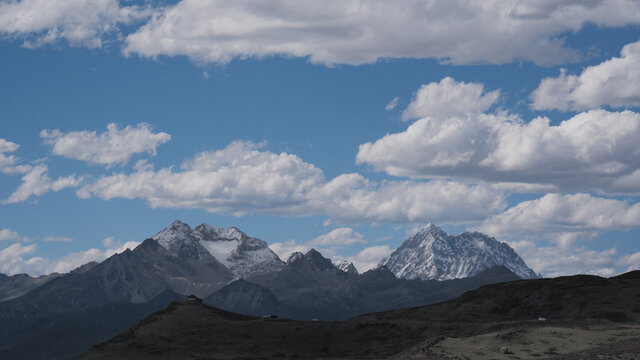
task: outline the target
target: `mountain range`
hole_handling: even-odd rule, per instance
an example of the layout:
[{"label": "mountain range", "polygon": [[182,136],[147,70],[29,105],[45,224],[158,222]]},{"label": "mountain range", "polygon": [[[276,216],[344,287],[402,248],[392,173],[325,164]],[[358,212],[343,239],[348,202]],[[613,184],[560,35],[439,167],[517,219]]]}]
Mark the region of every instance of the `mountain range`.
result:
[{"label": "mountain range", "polygon": [[83,360],[124,358],[151,359],[217,358],[224,359],[414,359],[433,360],[458,359],[639,359],[640,352],[640,270],[609,278],[581,275],[549,279],[522,280],[485,286],[465,293],[453,299],[431,305],[367,314],[339,322],[319,321],[293,321],[285,319],[246,316],[228,312],[196,302],[173,302],[165,309],[155,313],[128,330],[108,341],[97,345],[78,358]]},{"label": "mountain range", "polygon": [[[204,299],[204,303],[231,311],[252,315],[271,315],[296,319],[342,320],[365,313],[422,305],[452,298],[464,292],[486,284],[515,280],[521,278],[509,266],[518,265],[516,253],[505,251],[508,256],[475,257],[481,260],[504,259],[505,265],[487,261],[468,272],[458,271],[459,279],[428,280],[420,276],[400,278],[385,264],[360,274],[352,263],[346,262],[335,264],[313,248],[306,253],[293,253],[284,263],[262,240],[251,237],[236,228],[218,228],[205,224],[192,228],[177,220],[135,248],[112,256],[100,263],[88,263],[66,274],[54,274],[38,278],[21,275],[0,277],[0,337],[0,359],[30,358],[35,344],[45,359],[65,359],[86,350],[91,344],[103,341],[132,325],[142,317],[185,295],[194,294]],[[436,244],[459,241],[443,235],[437,238],[431,235],[408,239],[399,249],[405,254],[413,247],[416,252],[429,250],[425,242]],[[39,341],[48,337],[44,329],[56,329],[56,341]],[[501,254],[492,247],[496,241],[487,237],[486,252]],[[418,233],[445,233],[432,225]],[[406,257],[406,262],[424,261],[423,257]],[[77,341],[80,327],[85,335],[84,341]],[[389,265],[400,264],[401,256],[389,257],[395,261]],[[102,319],[109,323],[102,326],[95,319]],[[460,266],[468,266],[469,262],[459,261]],[[63,347],[55,345],[60,342],[68,343]],[[429,267],[414,266],[415,270]],[[476,242],[478,236],[468,238]],[[438,252],[429,259],[440,256]]]}]

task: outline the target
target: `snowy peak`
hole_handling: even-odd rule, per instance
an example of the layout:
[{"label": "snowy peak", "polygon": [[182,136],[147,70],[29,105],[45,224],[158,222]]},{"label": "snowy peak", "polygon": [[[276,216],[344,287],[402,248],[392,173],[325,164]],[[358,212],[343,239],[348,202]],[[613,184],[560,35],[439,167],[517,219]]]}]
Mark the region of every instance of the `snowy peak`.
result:
[{"label": "snowy peak", "polygon": [[162,230],[152,237],[156,242],[166,249],[170,251],[177,243],[181,242],[190,237],[192,231],[190,227],[186,224],[176,219],[171,225],[166,228]]},{"label": "snowy peak", "polygon": [[357,269],[352,262],[350,262],[346,260],[340,260],[342,261],[338,261],[335,265],[338,269],[351,275],[357,275],[359,274]]},{"label": "snowy peak", "polygon": [[235,227],[223,228],[210,226],[210,225],[203,223],[194,228],[194,231],[200,234],[204,240],[213,241],[239,241],[248,237],[244,232]]},{"label": "snowy peak", "polygon": [[534,278],[538,277],[534,271],[530,269],[510,246],[484,234],[477,232],[466,232],[456,236],[449,235],[443,230],[435,225],[429,224],[410,237],[386,259],[382,260],[380,264],[388,267],[397,277],[411,279],[415,278],[445,280],[472,276],[494,266],[501,265],[505,266],[522,278]]},{"label": "snowy peak", "polygon": [[292,264],[304,258],[304,254],[301,252],[297,251],[290,254],[285,261],[287,265],[288,264]]},{"label": "snowy peak", "polygon": [[207,249],[212,255],[231,270],[234,274],[236,278],[243,278],[257,272],[262,272],[278,270],[282,268],[284,264],[280,259],[268,246],[263,240],[251,237],[235,227],[221,228],[202,223],[194,229],[194,234],[199,240],[201,245]]},{"label": "snowy peak", "polygon": [[184,259],[199,260],[211,260],[211,254],[202,246],[194,235],[192,229],[186,224],[176,219],[171,225],[157,233],[151,238],[173,255]]}]

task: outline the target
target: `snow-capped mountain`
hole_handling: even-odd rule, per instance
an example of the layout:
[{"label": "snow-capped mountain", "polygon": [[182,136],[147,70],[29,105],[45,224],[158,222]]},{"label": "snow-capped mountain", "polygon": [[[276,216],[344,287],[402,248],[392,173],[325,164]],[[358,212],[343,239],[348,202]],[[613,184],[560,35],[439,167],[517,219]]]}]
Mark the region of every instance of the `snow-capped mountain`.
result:
[{"label": "snow-capped mountain", "polygon": [[177,220],[173,222],[170,226],[162,230],[151,238],[172,254],[182,258],[194,260],[209,260],[212,255],[205,247],[201,245],[200,240],[196,233],[190,228],[190,226]]},{"label": "snow-capped mountain", "polygon": [[358,275],[359,273],[357,269],[352,262],[350,262],[346,260],[341,260],[337,262],[336,262],[335,266],[340,270],[349,274]]},{"label": "snow-capped mountain", "polygon": [[471,276],[496,265],[504,265],[519,276],[526,279],[539,277],[533,270],[529,268],[516,252],[508,245],[493,238],[478,232],[466,232],[456,236],[449,235],[443,230],[434,225],[429,224],[410,237],[387,258],[383,259],[380,263],[388,268],[399,278],[413,279],[418,278],[425,279],[446,280]]},{"label": "snow-capped mountain", "polygon": [[201,245],[205,247],[209,252],[234,273],[237,278],[244,278],[256,272],[265,272],[278,270],[282,268],[285,264],[268,246],[263,240],[249,236],[235,227],[225,228],[214,227],[203,223],[194,228],[194,234],[199,240]]},{"label": "snow-capped mountain", "polygon": [[209,259],[214,258],[232,272],[235,278],[244,278],[256,272],[271,271],[280,269],[285,265],[264,241],[249,236],[235,227],[225,228],[214,227],[203,223],[192,229],[187,224],[176,221],[152,238],[172,254],[196,260]]}]

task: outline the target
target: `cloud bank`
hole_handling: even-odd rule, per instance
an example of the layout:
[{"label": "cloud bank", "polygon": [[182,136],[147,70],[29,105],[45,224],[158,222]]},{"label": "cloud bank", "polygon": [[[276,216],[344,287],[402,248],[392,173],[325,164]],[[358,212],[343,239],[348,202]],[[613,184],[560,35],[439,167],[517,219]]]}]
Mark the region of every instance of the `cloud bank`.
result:
[{"label": "cloud bank", "polygon": [[172,138],[165,132],[153,133],[150,125],[142,123],[135,127],[127,126],[121,131],[115,123],[107,124],[107,132],[98,135],[95,131],[73,131],[65,134],[58,130],[42,130],[40,136],[44,139],[44,143],[52,147],[52,154],[96,164],[107,165],[125,164],[134,154],[145,153],[155,156],[157,146],[167,142]]},{"label": "cloud bank", "polygon": [[614,107],[635,107],[640,106],[640,41],[623,46],[620,57],[615,57],[600,64],[585,68],[580,75],[568,75],[564,69],[558,78],[543,78],[538,87],[531,95],[532,102],[531,107],[537,110],[551,110],[555,109],[564,111],[571,110],[577,111],[596,108],[606,105]]},{"label": "cloud bank", "polygon": [[[375,169],[394,176],[407,177],[469,179],[475,181],[497,183],[510,183],[511,187],[524,191],[596,191],[608,193],[640,193],[640,185],[633,182],[640,175],[640,114],[630,111],[613,112],[596,110],[580,113],[553,126],[547,117],[538,117],[526,123],[518,116],[502,112],[482,114],[499,95],[493,92],[482,95],[482,85],[462,83],[447,78],[439,82],[423,86],[407,109],[410,117],[424,115],[402,132],[387,135],[380,139],[360,145],[356,159],[357,163],[371,165]],[[458,113],[456,108],[438,107],[438,100],[431,104],[429,99],[438,98],[440,94],[464,94],[458,107],[467,113]]]},{"label": "cloud bank", "polygon": [[71,45],[98,48],[102,47],[105,36],[118,31],[120,25],[128,24],[148,16],[151,13],[147,9],[134,6],[121,6],[121,2],[117,0],[68,0],[60,1],[38,0],[9,0],[0,2],[0,33],[11,37],[24,39],[24,45],[28,47],[35,47],[56,42],[62,39],[68,41]]},{"label": "cloud bank", "polygon": [[503,192],[481,185],[468,185],[446,181],[395,181],[373,182],[358,174],[343,174],[329,181],[325,180],[322,171],[295,155],[284,153],[277,154],[261,150],[260,145],[248,142],[237,141],[221,150],[204,152],[185,162],[176,171],[172,167],[155,170],[150,167],[138,167],[136,172],[130,173],[123,172],[101,177],[85,184],[78,190],[78,195],[83,198],[94,196],[108,200],[114,198],[145,199],[151,207],[193,209],[201,209],[215,213],[242,215],[249,213],[298,216],[327,215],[336,223],[369,221],[400,223],[425,221],[454,222],[482,219],[505,208]]}]

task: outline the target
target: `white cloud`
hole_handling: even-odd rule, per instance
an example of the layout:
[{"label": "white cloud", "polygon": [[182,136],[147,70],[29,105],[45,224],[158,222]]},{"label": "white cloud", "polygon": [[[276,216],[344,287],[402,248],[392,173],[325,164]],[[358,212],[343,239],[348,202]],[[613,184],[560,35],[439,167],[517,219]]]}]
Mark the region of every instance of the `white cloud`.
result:
[{"label": "white cloud", "polygon": [[179,171],[167,167],[156,171],[147,166],[139,167],[136,172],[130,174],[120,173],[102,177],[78,189],[78,196],[85,198],[95,196],[105,199],[117,198],[144,199],[153,207],[176,208],[199,208],[210,212],[240,215],[248,213],[301,216],[314,215],[327,215],[338,222],[347,221],[409,222],[424,221],[454,222],[482,219],[505,208],[504,196],[501,192],[486,186],[467,185],[445,181],[423,182],[372,182],[357,174],[340,175],[327,183],[321,170],[294,155],[285,153],[277,154],[259,150],[260,145],[237,141],[221,150],[201,153],[194,158],[183,163]]},{"label": "white cloud", "polygon": [[9,229],[3,228],[4,229],[0,229],[0,241],[17,240],[21,240],[22,238],[18,233]]},{"label": "white cloud", "polygon": [[46,272],[57,272],[61,273],[68,272],[80,266],[92,261],[100,262],[117,253],[120,253],[128,249],[133,249],[138,246],[141,242],[127,242],[123,244],[113,244],[116,246],[102,250],[94,248],[85,251],[75,252],[54,260],[50,260]]},{"label": "white cloud", "polygon": [[425,117],[431,117],[438,118],[458,116],[467,116],[482,113],[489,109],[496,101],[500,95],[500,91],[497,90],[485,93],[483,84],[459,82],[449,77],[445,77],[438,83],[434,82],[424,85],[416,92],[412,101],[408,107],[403,113],[403,120],[415,119]]},{"label": "white cloud", "polygon": [[579,240],[589,240],[603,232],[613,230],[622,231],[636,229],[640,229],[640,203],[630,204],[625,201],[595,197],[588,194],[579,193],[563,195],[559,194],[547,194],[538,199],[521,202],[503,213],[494,216],[484,221],[479,227],[478,230],[501,239],[550,239],[561,247],[568,248]]},{"label": "white cloud", "polygon": [[626,267],[624,271],[629,271],[636,270],[640,269],[640,252],[636,252],[636,253],[625,255],[620,257],[619,262],[620,265]]},{"label": "white cloud", "polygon": [[247,0],[233,1],[212,1],[182,0],[174,6],[159,10],[148,23],[127,37],[124,53],[148,57],[185,55],[196,61],[225,63],[234,58],[278,56],[308,57],[311,62],[330,65],[338,63],[354,65],[373,62],[385,58],[433,58],[457,64],[482,63],[505,63],[520,59],[542,64],[554,64],[578,59],[576,50],[566,49],[561,35],[569,31],[576,31],[588,23],[600,26],[621,26],[640,23],[640,3],[628,0],[619,0],[580,2],[572,0],[550,2],[544,1],[541,5],[510,0],[425,2],[418,0],[409,0],[398,3],[381,0],[335,0],[326,2],[277,0],[265,4]]},{"label": "white cloud", "polygon": [[19,147],[19,145],[9,141],[3,138],[0,138],[0,171],[7,173],[11,173],[12,165],[14,165],[17,160],[14,155],[6,155],[6,153],[10,153],[16,151]]},{"label": "white cloud", "polygon": [[366,243],[361,234],[348,227],[341,227],[333,230],[326,234],[321,235],[307,243],[312,246],[342,246],[354,244],[362,244]]},{"label": "white cloud", "polygon": [[354,256],[345,258],[349,261],[352,262],[357,269],[361,273],[365,272],[376,267],[379,262],[385,257],[389,256],[393,250],[387,245],[380,245],[376,246],[368,247],[359,252]]},{"label": "white cloud", "polygon": [[391,175],[417,177],[445,177],[469,179],[517,185],[536,185],[529,190],[537,188],[551,190],[620,192],[632,190],[636,193],[639,186],[620,180],[640,169],[640,114],[629,111],[609,112],[602,110],[592,110],[575,116],[556,125],[552,125],[547,117],[538,117],[526,123],[516,116],[501,113],[442,118],[427,117],[417,120],[403,132],[387,135],[376,141],[360,145],[356,160],[360,164],[368,164]]},{"label": "white cloud", "polygon": [[25,39],[25,46],[34,47],[55,42],[61,39],[67,40],[70,44],[98,48],[102,46],[104,36],[117,31],[120,24],[129,24],[138,19],[146,17],[151,13],[146,9],[133,6],[121,7],[119,0],[67,0],[61,1],[39,0],[9,0],[0,2],[0,33],[12,37]]},{"label": "white cloud", "polygon": [[303,243],[299,243],[295,240],[291,240],[284,242],[279,242],[269,245],[271,249],[283,259],[285,259],[294,252],[298,251],[304,253],[313,248],[321,252],[323,256],[331,258],[334,263],[340,260],[346,260],[353,263],[360,273],[375,267],[382,258],[389,255],[392,251],[388,245],[380,245],[365,248],[353,256],[345,257],[338,254],[339,249],[345,246],[355,244],[365,244],[366,242],[361,234],[348,227],[342,227],[333,230],[326,234],[321,235],[312,240]]},{"label": "white cloud", "polygon": [[140,242],[128,242],[123,244],[115,243],[103,250],[93,248],[85,251],[73,252],[59,258],[52,259],[48,259],[36,256],[30,257],[28,255],[34,253],[37,249],[37,244],[32,244],[24,246],[19,243],[14,243],[0,250],[0,272],[11,275],[19,273],[26,273],[33,276],[37,276],[54,272],[65,273],[89,262],[94,261],[100,262],[109,257],[117,253],[121,253],[127,249],[134,249]]},{"label": "white cloud", "polygon": [[546,277],[554,277],[581,274],[588,274],[609,277],[624,272],[628,270],[624,263],[626,257],[618,255],[615,248],[600,250],[593,250],[582,247],[572,248],[566,248],[551,246],[547,246],[539,247],[530,242],[523,241],[519,242],[508,242],[532,269]]},{"label": "white cloud", "polygon": [[305,253],[311,249],[311,246],[304,244],[300,244],[295,241],[297,240],[290,240],[283,242],[276,242],[269,245],[270,249],[276,253],[283,261],[287,259],[289,255],[295,252],[300,252]]},{"label": "white cloud", "polygon": [[0,272],[6,274],[11,275],[19,273],[42,274],[44,270],[44,266],[45,260],[39,257],[33,257],[26,260],[22,256],[35,252],[36,244],[24,246],[19,243],[14,243],[0,250]]},{"label": "white cloud", "polygon": [[69,242],[73,241],[73,238],[69,237],[61,236],[45,236],[42,240],[46,242]]},{"label": "white cloud", "polygon": [[114,246],[112,245],[116,244],[116,240],[115,237],[111,236],[112,237],[108,237],[102,240],[103,245],[108,248]]},{"label": "white cloud", "polygon": [[532,108],[539,110],[559,109],[564,111],[569,110],[581,110],[597,108],[603,105],[609,105],[615,107],[640,106],[640,41],[623,46],[620,57],[615,57],[600,64],[588,67],[579,75],[568,75],[563,69],[559,77],[542,79],[539,86],[531,95],[532,103]]},{"label": "white cloud", "polygon": [[395,109],[398,104],[399,99],[398,97],[394,97],[389,103],[388,102],[384,109],[387,111],[391,111]]},{"label": "white cloud", "polygon": [[367,221],[387,223],[463,223],[483,219],[504,209],[506,205],[504,194],[488,186],[478,185],[470,185],[448,181],[415,182],[411,181],[395,181],[373,182],[357,174],[345,174],[337,177],[315,191],[312,206],[317,214],[326,214],[337,223],[357,223]]},{"label": "white cloud", "polygon": [[80,185],[83,179],[74,175],[64,177],[60,177],[53,181],[48,175],[48,167],[42,163],[34,166],[24,165],[22,171],[25,173],[21,180],[22,182],[18,188],[6,199],[1,202],[5,204],[22,202],[33,196],[40,196],[50,191],[58,191],[65,188],[72,187],[76,187]]},{"label": "white cloud", "polygon": [[150,125],[142,123],[135,127],[127,126],[121,131],[115,123],[107,124],[107,131],[99,135],[94,131],[77,131],[64,134],[58,130],[42,130],[40,134],[46,144],[51,145],[53,154],[96,164],[108,165],[125,164],[134,154],[143,153],[155,155],[157,146],[169,141],[171,136],[165,132],[153,133]]}]

